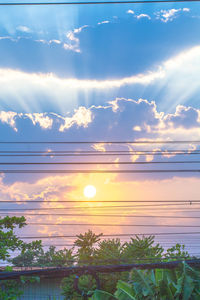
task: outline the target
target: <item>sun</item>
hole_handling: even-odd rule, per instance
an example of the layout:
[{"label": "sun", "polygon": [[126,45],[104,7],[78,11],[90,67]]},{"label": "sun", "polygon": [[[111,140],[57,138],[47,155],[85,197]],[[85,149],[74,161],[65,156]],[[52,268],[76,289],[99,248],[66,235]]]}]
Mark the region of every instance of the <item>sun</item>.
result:
[{"label": "sun", "polygon": [[84,189],[84,196],[88,198],[93,198],[96,194],[96,188],[92,185],[87,185]]}]

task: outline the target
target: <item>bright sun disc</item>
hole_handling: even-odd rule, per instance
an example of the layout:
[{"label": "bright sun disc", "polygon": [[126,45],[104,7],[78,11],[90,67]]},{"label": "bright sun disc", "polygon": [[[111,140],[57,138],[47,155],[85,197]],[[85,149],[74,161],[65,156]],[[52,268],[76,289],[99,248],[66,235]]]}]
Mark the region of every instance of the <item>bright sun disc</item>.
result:
[{"label": "bright sun disc", "polygon": [[89,185],[85,187],[84,190],[84,196],[88,198],[93,198],[96,194],[96,189],[93,185]]}]

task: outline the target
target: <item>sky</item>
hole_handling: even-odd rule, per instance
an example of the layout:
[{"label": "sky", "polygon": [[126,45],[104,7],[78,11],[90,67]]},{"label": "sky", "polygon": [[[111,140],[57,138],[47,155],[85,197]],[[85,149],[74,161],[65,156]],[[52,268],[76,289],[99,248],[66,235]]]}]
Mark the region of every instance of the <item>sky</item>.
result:
[{"label": "sky", "polygon": [[[181,140],[196,141],[200,140],[200,81],[200,7],[198,3],[174,3],[148,4],[141,4],[66,6],[40,6],[0,7],[0,123],[1,141],[132,141]],[[150,218],[139,217],[131,219],[128,215],[177,216],[199,216],[198,205],[130,208],[107,208],[106,212],[120,214],[120,218],[109,218],[109,221],[119,227],[92,226],[93,223],[108,223],[108,217],[95,217],[91,215],[104,210],[102,201],[113,200],[199,200],[199,190],[200,178],[198,173],[178,173],[131,174],[2,174],[0,178],[0,194],[2,200],[16,200],[16,204],[1,203],[1,208],[52,208],[50,215],[26,217],[29,222],[62,222],[87,223],[89,226],[41,226],[29,225],[22,231],[21,236],[76,234],[82,233],[90,228],[99,233],[111,234],[122,233],[198,232],[198,228],[166,228],[138,227],[137,224],[158,225],[198,225],[198,219],[170,219],[158,217]],[[92,161],[98,163],[94,166],[61,166],[57,168],[112,170],[131,169],[139,170],[176,169],[198,169],[198,163],[156,165],[102,166],[99,161],[116,162],[153,162],[198,161],[198,155],[169,155],[168,150],[185,150],[192,154],[199,149],[198,143],[190,143],[184,144],[163,144],[110,145],[93,143],[89,145],[23,144],[1,144],[1,151],[46,151],[44,152],[71,150],[98,151],[103,153],[107,150],[129,151],[134,150],[167,151],[162,155],[134,155],[128,152],[126,157],[117,155],[105,157],[36,157],[1,157],[1,162],[87,162]],[[196,253],[195,248],[198,244],[198,235],[190,235],[190,237],[182,235],[155,238],[158,242],[169,243],[179,241],[187,244],[191,253]],[[83,188],[89,184],[95,185],[97,192],[95,198],[99,203],[80,203],[86,208],[79,208],[80,204],[76,201],[84,201]],[[54,208],[62,208],[66,213],[88,213],[90,217],[56,216]],[[2,166],[1,169],[37,169],[37,166]],[[29,204],[29,200],[53,201],[49,203]],[[62,240],[49,239],[45,244],[67,242]],[[68,204],[60,204],[60,200],[70,200],[75,202]],[[120,227],[120,224],[131,224],[136,226],[128,228]],[[43,166],[48,170],[57,167]],[[27,201],[24,205],[20,200]]]}]

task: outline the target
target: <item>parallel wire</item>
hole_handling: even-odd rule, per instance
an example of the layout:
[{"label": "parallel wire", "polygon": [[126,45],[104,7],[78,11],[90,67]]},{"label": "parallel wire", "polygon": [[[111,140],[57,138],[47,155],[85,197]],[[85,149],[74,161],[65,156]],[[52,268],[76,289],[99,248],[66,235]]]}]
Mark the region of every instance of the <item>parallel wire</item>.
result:
[{"label": "parallel wire", "polygon": [[[156,140],[152,141],[144,140],[142,141],[0,141],[0,144],[190,144],[194,143],[196,144],[200,144],[200,140],[176,140],[172,141],[166,140]],[[180,0],[182,1],[189,2],[193,0]],[[195,1],[196,1],[200,2],[200,0],[194,0]]]},{"label": "parallel wire", "polygon": [[108,150],[104,151],[92,150],[50,150],[44,151],[32,150],[34,151],[28,150],[15,150],[17,151],[10,150],[0,151],[0,153],[11,153],[9,154],[16,153],[21,153],[25,154],[30,153],[51,154],[57,153],[55,154],[66,153],[83,153],[87,154],[94,153],[111,153],[115,152],[120,153],[137,153],[139,152],[144,153],[151,152],[153,153],[158,152],[162,152],[166,154],[170,152],[185,152],[190,154],[191,153],[190,151],[194,152],[199,152],[200,150],[196,149],[175,149],[167,149],[165,150]]},{"label": "parallel wire", "polygon": [[137,203],[174,203],[181,203],[181,205],[189,204],[190,205],[197,203],[196,204],[200,203],[200,200],[83,200],[60,200],[56,201],[46,200],[45,201],[41,200],[18,200],[20,201],[12,200],[1,200],[0,203],[19,203],[23,202],[28,203],[50,203],[54,204],[61,203],[99,203],[120,203],[124,202]]},{"label": "parallel wire", "polygon": [[[182,235],[195,234],[200,234],[200,232],[164,232],[162,233],[137,233],[119,234],[106,234],[101,237],[101,238],[108,237],[122,237],[139,236],[148,236],[171,235]],[[46,239],[63,238],[77,238],[77,236],[75,235],[52,235],[50,236],[22,236],[18,238],[23,239]]]},{"label": "parallel wire", "polygon": [[188,164],[192,163],[199,164],[200,162],[200,161],[150,161],[134,162],[130,161],[130,162],[125,161],[121,162],[99,162],[101,161],[96,162],[92,161],[94,162],[0,162],[0,165],[135,165],[162,164]]},{"label": "parallel wire", "polygon": [[[58,243],[54,244],[43,244],[43,246],[48,247],[52,246],[67,247],[72,247],[75,245],[73,244],[59,244],[61,243],[57,244]],[[161,241],[162,242],[157,242],[154,244],[160,244],[162,246],[167,246],[173,244],[174,246],[174,243],[173,242],[166,244],[168,243],[164,243]],[[192,248],[198,248],[197,247],[199,248],[200,246],[198,245],[191,245]],[[187,251],[186,247],[187,247],[189,246],[185,245],[185,250]],[[195,252],[196,249],[194,249]],[[199,254],[200,256],[200,253]]]},{"label": "parallel wire", "polygon": [[[77,214],[59,213],[51,213],[53,214],[48,213],[44,214],[45,213],[40,214],[30,213],[25,213],[26,216],[51,216],[49,215],[58,216],[69,216],[73,217],[77,216],[82,217],[114,217],[121,218],[119,217],[134,218],[166,218],[185,219],[200,219],[200,216],[171,216],[149,215],[131,215],[113,214]],[[0,212],[0,215],[15,215],[16,213],[12,213],[13,212],[8,213],[4,213]],[[20,214],[21,213],[17,213],[18,214]]]},{"label": "parallel wire", "polygon": [[111,227],[160,227],[178,227],[183,228],[181,227],[188,228],[199,228],[200,226],[200,225],[169,225],[147,224],[96,224],[78,223],[72,223],[66,224],[68,223],[27,223],[27,225],[48,226],[46,225],[55,226],[94,226]]},{"label": "parallel wire", "polygon": [[[134,209],[138,208],[141,209],[144,207],[154,207],[153,209],[158,208],[158,210],[163,210],[160,208],[164,207],[165,208],[169,206],[172,208],[175,206],[182,206],[186,204],[182,204],[176,203],[178,204],[153,204],[145,205],[147,204],[141,205],[134,205],[129,206],[119,205],[120,206],[115,205],[107,206],[109,205],[101,206],[84,206],[66,207],[49,207],[23,208],[0,208],[0,211],[20,211],[35,210],[39,211],[46,210],[59,210],[78,209],[98,209],[117,208],[130,208]],[[185,207],[178,207],[177,209],[183,210],[191,211],[193,212],[193,210],[189,210]],[[200,205],[199,203],[195,203],[192,205]],[[187,205],[191,206],[191,204],[189,202]],[[199,209],[199,207],[196,208]],[[0,203],[1,205],[1,200]]]},{"label": "parallel wire", "polygon": [[38,174],[36,173],[45,174],[83,174],[109,174],[122,173],[120,174],[128,173],[133,174],[152,173],[199,173],[200,169],[167,169],[147,170],[128,170],[130,169],[122,170],[99,170],[95,169],[87,170],[71,170],[62,170],[64,169],[56,170],[20,170],[14,169],[10,170],[6,169],[7,170],[0,170],[0,173],[13,174]]},{"label": "parallel wire", "polygon": [[[53,173],[57,172],[66,173],[101,173],[116,173],[116,170],[3,170],[4,173],[34,173],[39,172],[46,173]],[[117,173],[139,173],[176,172],[200,172],[200,170],[186,169],[188,170],[117,170]],[[125,224],[93,224],[93,226],[119,226],[126,227],[124,226],[147,227],[145,226],[154,227],[200,227],[200,226],[191,225],[187,226],[183,225],[147,225],[141,224],[137,225]],[[116,234],[104,235],[104,237],[109,236],[117,236],[117,237],[121,236],[144,235],[172,235],[195,234],[200,234],[200,232],[179,232],[177,233],[150,233],[128,234]],[[51,164],[85,164],[98,164],[95,162],[90,162],[72,163],[68,162],[62,163],[43,163],[45,162],[37,163],[25,163],[21,162],[17,163],[6,163],[6,162],[2,165],[10,165],[14,164],[19,165],[33,165],[38,164],[42,165]],[[72,226],[76,225],[80,226],[83,225],[88,226],[92,226],[89,224],[75,224],[47,223],[29,223],[29,225],[47,225]],[[48,238],[74,238],[77,236],[65,236],[67,235],[60,236],[56,236],[25,237],[21,237],[24,239],[28,239],[39,238],[43,239]],[[170,218],[178,218],[176,216],[125,216],[121,215],[117,217],[149,217]],[[172,163],[170,162],[132,162],[131,164],[166,163]],[[191,162],[187,161],[176,161],[173,163],[200,163],[200,161],[195,161]],[[131,144],[136,143],[142,144],[139,142],[114,142],[114,144],[129,143]],[[155,152],[148,151],[143,153],[145,155],[155,155]],[[188,141],[173,141],[173,143],[188,143]],[[79,142],[55,142],[58,143],[65,143],[75,144],[79,143]],[[103,143],[101,142],[81,142],[81,144],[94,143]],[[195,219],[200,217],[186,217],[180,216],[179,218],[190,218]],[[125,151],[117,154],[112,151],[112,155],[125,154]],[[95,215],[98,216],[109,216],[114,217],[118,215]],[[51,142],[27,142],[32,143],[53,143]],[[170,154],[166,152],[157,152],[157,154]],[[109,162],[102,162],[102,164],[113,164],[115,163]],[[172,152],[173,155],[177,153],[186,154],[190,154],[188,153],[175,152]],[[129,164],[129,162],[121,162],[117,164]],[[36,209],[32,209],[17,209],[19,210],[38,210]],[[7,142],[10,143],[20,143],[20,144],[25,142]],[[154,143],[163,143],[163,141],[157,141]],[[142,142],[143,143],[153,143],[148,141]],[[52,152],[47,155],[54,156]],[[199,143],[199,141],[193,141],[193,143]],[[167,141],[167,143],[172,143],[172,141]],[[88,152],[84,154],[88,157]],[[62,214],[53,214],[56,215],[64,215]],[[136,152],[132,152],[135,154],[140,152]],[[130,155],[130,151],[126,154]],[[61,209],[59,208],[51,208],[54,209]],[[63,214],[66,215],[73,215],[71,214]],[[98,153],[91,153],[96,155]],[[102,154],[108,154],[107,152]],[[103,142],[106,143],[111,143],[109,142]],[[15,209],[10,209],[13,210],[17,211]],[[73,153],[76,155],[78,153]],[[37,215],[41,216],[42,214]],[[1,209],[2,211],[5,209]],[[197,153],[198,152],[192,152]],[[5,142],[0,142],[1,143]]]},{"label": "parallel wire", "polygon": [[167,155],[169,156],[174,155],[172,156],[179,155],[200,155],[200,152],[187,152],[189,153],[183,152],[153,152],[149,151],[148,153],[140,153],[140,151],[135,152],[119,153],[116,152],[114,153],[100,152],[101,151],[94,153],[87,153],[89,154],[83,153],[60,153],[62,154],[55,153],[57,154],[52,153],[34,154],[0,154],[0,157],[52,157],[80,157],[78,156],[84,157],[88,157],[97,156],[101,157],[106,156],[126,156],[135,155],[146,156],[150,156],[155,155],[153,156],[162,155]]},{"label": "parallel wire", "polygon": [[47,6],[66,5],[100,5],[123,4],[142,4],[167,3],[177,3],[188,2],[186,3],[193,2],[199,2],[200,0],[133,0],[127,0],[123,1],[119,0],[121,1],[89,1],[91,2],[85,1],[81,2],[77,1],[71,2],[27,2],[11,2],[5,3],[7,2],[2,2],[1,1],[0,6]]}]

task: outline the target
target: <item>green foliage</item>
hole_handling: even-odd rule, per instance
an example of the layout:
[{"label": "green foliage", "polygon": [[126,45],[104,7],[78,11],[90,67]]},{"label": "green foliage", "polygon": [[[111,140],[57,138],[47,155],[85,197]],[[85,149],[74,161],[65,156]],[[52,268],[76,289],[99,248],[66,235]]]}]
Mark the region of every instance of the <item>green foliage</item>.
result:
[{"label": "green foliage", "polygon": [[[23,295],[23,291],[20,290],[19,286],[19,282],[15,280],[6,280],[2,282],[1,281],[0,290],[0,299],[3,300],[15,300],[19,299],[20,296]],[[21,276],[20,281],[23,284],[25,284],[29,282],[32,283],[36,282],[40,282],[40,278],[36,276],[29,277]],[[13,270],[13,268],[9,266],[5,268],[5,272],[12,272]]]},{"label": "green foliage", "polygon": [[155,299],[168,300],[172,299],[177,300],[185,300],[194,299],[197,297],[200,290],[200,272],[195,271],[184,262],[182,262],[178,268],[170,270],[164,270],[166,269],[159,270],[159,269],[148,271],[136,270],[134,269],[131,273],[130,279],[131,284],[136,296],[136,299]]},{"label": "green foliage", "polygon": [[27,244],[24,245],[22,250],[20,254],[12,259],[13,260],[10,260],[14,266],[23,267],[30,267],[35,265],[35,263],[40,255],[42,255],[44,251],[42,247],[42,242],[40,241],[34,241],[34,242]]},{"label": "green foliage", "polygon": [[14,230],[16,227],[21,228],[25,226],[26,225],[25,221],[26,221],[24,217],[10,217],[6,216],[5,218],[1,218],[0,221],[0,260],[4,261],[8,259],[10,255],[10,251],[13,251],[17,249],[22,249],[24,244],[20,239],[18,239],[14,233]]},{"label": "green foliage", "polygon": [[73,251],[73,247],[72,249],[68,249],[64,248],[65,249],[56,251],[56,247],[54,246],[50,246],[48,251],[46,252],[43,251],[37,258],[37,262],[36,260],[35,266],[52,266],[56,267],[71,266],[73,265],[74,258]]},{"label": "green foliage", "polygon": [[65,249],[56,251],[56,247],[54,246],[50,246],[46,253],[43,249],[42,245],[39,241],[37,244],[32,245],[28,245],[26,249],[19,255],[16,257],[12,259],[12,264],[15,266],[29,266],[29,267],[33,266],[48,267],[52,266],[56,267],[63,266],[69,266],[73,265],[74,258],[73,251],[73,247],[72,249],[68,249],[64,248]]},{"label": "green foliage", "polygon": [[12,280],[6,280],[1,283],[0,290],[0,299],[3,300],[15,300],[19,299],[19,298],[23,293],[18,287],[18,283],[16,281]]},{"label": "green foliage", "polygon": [[[117,285],[117,290],[115,293],[115,297],[119,300],[186,300],[196,300],[200,299],[200,272],[195,270],[189,266],[183,261],[178,268],[169,270],[164,269],[148,270],[141,270],[133,269],[130,274],[130,279],[128,283],[127,282],[119,281]],[[103,292],[99,294],[97,290],[91,299],[92,300],[100,300],[104,298],[102,298]]]},{"label": "green foliage", "polygon": [[[31,243],[25,243],[16,236],[14,232],[14,228],[23,228],[26,224],[26,219],[23,217],[7,217],[0,219],[0,260],[8,261],[12,251],[15,251],[16,249],[21,250],[22,257],[26,251],[33,251],[40,246],[41,248],[41,241],[35,241]],[[13,300],[18,299],[21,294],[22,296],[22,291],[18,287],[18,282],[13,280],[8,280],[1,282],[0,289],[0,300]],[[12,271],[12,267],[5,267],[5,271],[9,272]],[[36,281],[36,278],[30,278],[26,280]],[[25,278],[22,278],[22,283],[25,283]]]},{"label": "green foliage", "polygon": [[[127,282],[119,281],[117,285],[117,290],[115,294],[116,299],[121,300],[188,300],[200,300],[200,272],[193,269],[184,262],[183,261],[177,269],[168,270],[164,269],[148,270],[143,271],[141,270],[133,269],[130,274],[130,279],[128,283]],[[95,291],[91,299],[92,300],[99,300],[103,299],[104,292]]]},{"label": "green foliage", "polygon": [[[93,265],[148,262],[157,261],[164,257],[165,261],[177,259],[178,257],[189,258],[189,254],[182,245],[178,244],[170,248],[164,254],[164,249],[158,244],[154,245],[154,237],[139,237],[137,236],[124,244],[118,239],[101,240],[102,234],[95,234],[90,230],[84,234],[78,235],[73,248],[69,249],[65,248],[57,251],[54,246],[50,246],[45,253],[41,241],[37,241],[27,244],[23,243],[14,235],[13,230],[16,226],[22,228],[25,224],[25,218],[7,218],[1,219],[0,226],[1,231],[0,244],[7,233],[5,244],[1,251],[5,253],[3,257],[8,257],[8,250],[21,249],[21,254],[11,260],[14,266],[38,266],[46,267],[75,266],[75,261],[80,265]],[[98,274],[100,281],[101,290],[93,291],[97,288],[95,279],[89,275],[84,275],[79,278],[79,288],[84,294],[90,296],[94,293],[91,299],[96,300],[106,299],[111,300],[115,299],[124,300],[142,299],[167,300],[182,300],[200,299],[199,273],[183,263],[179,269],[173,270],[167,270],[143,271],[135,269],[129,274],[128,272],[103,274]],[[74,289],[74,284],[75,274],[62,279],[62,284],[63,294],[66,300],[80,300],[84,298]],[[6,283],[13,298],[5,298],[5,300],[15,299],[14,293],[20,292],[15,287],[15,283],[11,282]],[[37,280],[37,278],[21,278],[22,283],[27,283],[27,280]],[[74,246],[78,248],[74,254]],[[12,241],[7,241],[10,236]]]},{"label": "green foliage", "polygon": [[[89,265],[131,263],[147,262],[158,261],[165,256],[166,261],[180,257],[189,257],[188,252],[184,250],[184,246],[177,244],[173,247],[168,249],[164,255],[164,249],[158,244],[154,245],[154,236],[147,237],[143,236],[143,237],[136,236],[135,238],[131,238],[130,242],[123,243],[118,239],[110,239],[101,241],[100,239],[101,235],[97,235],[90,230],[83,235],[79,235],[74,243],[78,248],[76,256],[79,265]],[[167,276],[167,269],[163,274],[161,269],[156,271],[157,272],[141,271],[135,270],[136,283],[134,284],[135,290],[133,290],[132,284],[126,282],[130,280],[128,272],[118,273],[98,274],[102,291],[98,294],[105,292],[114,294],[117,285],[117,296],[120,295],[120,299],[125,300],[132,297],[136,297],[135,292],[141,295],[144,299],[149,292],[150,294],[149,298],[154,296],[155,282],[159,281],[162,286],[162,290],[164,290],[169,299],[174,291],[174,282],[171,277]],[[73,288],[73,276],[63,279],[62,286],[66,299],[81,299],[80,297]],[[83,277],[81,282],[80,280],[80,289],[82,290],[89,291],[89,283],[87,287],[87,276]],[[170,289],[166,284],[166,280],[170,282],[171,286]],[[127,296],[126,292],[129,292],[129,296]]]},{"label": "green foliage", "polygon": [[86,264],[93,264],[94,262],[95,248],[95,244],[100,241],[100,237],[104,234],[99,234],[97,235],[90,230],[84,234],[81,234],[77,236],[77,238],[74,243],[74,245],[78,247],[78,249],[76,257],[80,265],[85,263],[86,260]]},{"label": "green foliage", "polygon": [[164,256],[167,258],[171,258],[169,259],[176,258],[174,259],[181,258],[189,258],[190,256],[188,252],[186,251],[185,250],[185,246],[183,245],[181,245],[177,243],[176,245],[170,248],[168,248]]},{"label": "green foliage", "polygon": [[82,298],[74,289],[74,280],[76,276],[75,275],[71,275],[67,277],[62,280],[61,287],[63,292],[62,293],[65,297],[66,300],[73,299],[73,300],[77,300]]},{"label": "green foliage", "polygon": [[[122,262],[123,264],[122,258],[124,246],[121,244],[120,239],[112,239],[108,240],[99,241],[98,246],[95,250],[94,257],[95,264],[118,264]],[[124,272],[126,273],[115,273],[103,274],[99,274],[100,284],[101,288],[106,291],[112,293],[115,291],[117,283],[119,279],[127,280],[128,278],[128,272]]]},{"label": "green foliage", "polygon": [[121,281],[119,281],[117,285],[117,290],[115,294],[116,298],[122,300],[135,300],[136,298],[135,299],[135,294],[133,290],[131,285],[129,283]]},{"label": "green foliage", "polygon": [[113,295],[107,292],[100,290],[96,290],[92,297],[92,298],[89,299],[94,300],[116,300],[117,298],[113,296]]},{"label": "green foliage", "polygon": [[159,244],[155,245],[154,244],[154,236],[144,237],[146,236],[141,237],[137,236],[137,234],[135,238],[131,238],[131,241],[124,244],[123,249],[122,258],[128,263],[134,263],[134,259],[137,259],[137,263],[139,258],[140,259],[141,259],[140,263],[141,262],[145,259],[149,259],[150,262],[152,258],[158,258],[162,257],[164,250]]},{"label": "green foliage", "polygon": [[92,277],[92,276],[88,274],[89,275],[83,275],[79,277],[79,282],[78,286],[80,290],[82,293],[83,294],[81,295],[75,290],[74,285],[74,281],[76,277],[76,275],[72,275],[67,277],[62,280],[62,282],[61,286],[63,290],[63,294],[66,298],[64,299],[69,300],[67,299],[79,300],[83,299],[82,295],[86,295],[90,296],[96,289],[97,288],[96,283],[96,282]]}]

